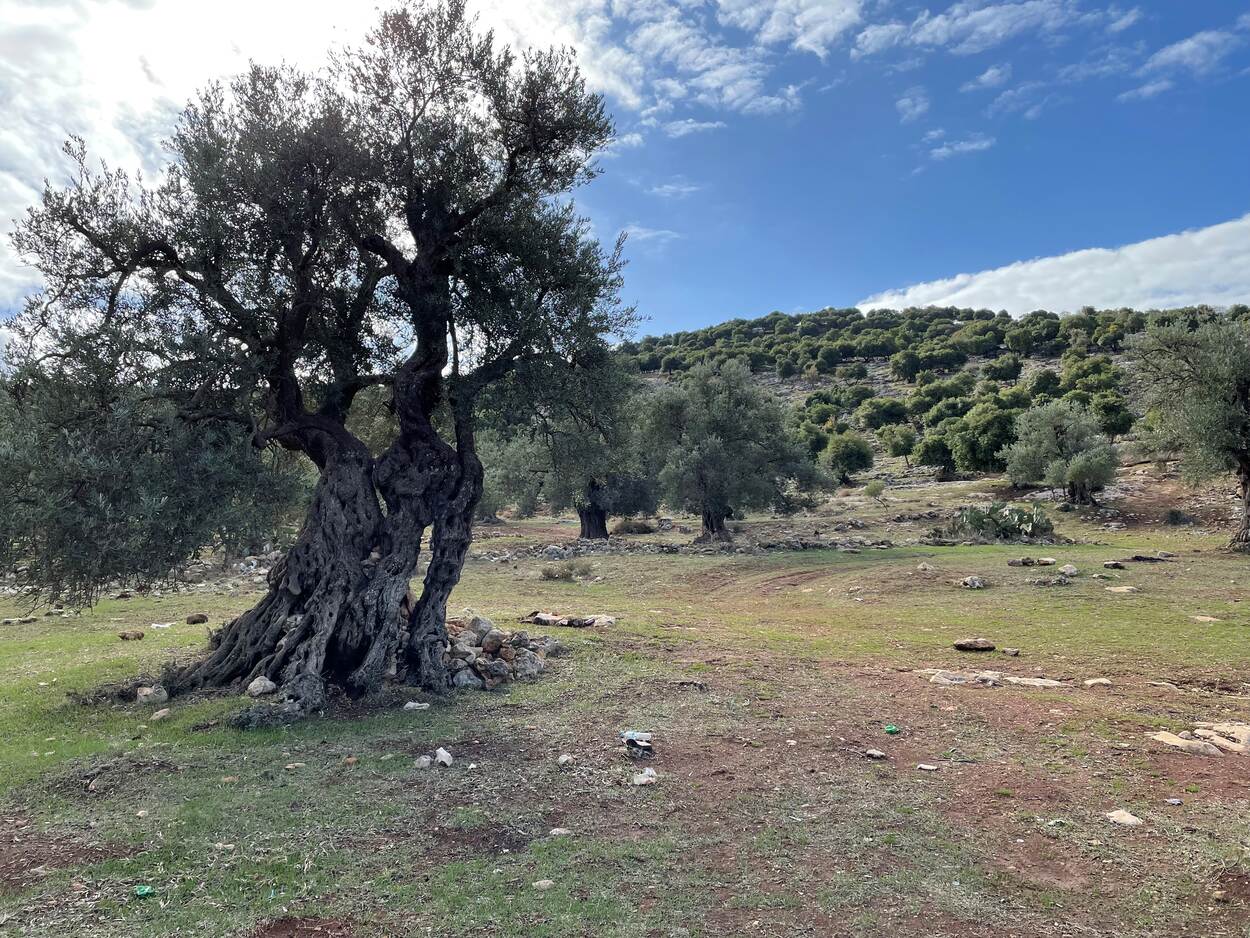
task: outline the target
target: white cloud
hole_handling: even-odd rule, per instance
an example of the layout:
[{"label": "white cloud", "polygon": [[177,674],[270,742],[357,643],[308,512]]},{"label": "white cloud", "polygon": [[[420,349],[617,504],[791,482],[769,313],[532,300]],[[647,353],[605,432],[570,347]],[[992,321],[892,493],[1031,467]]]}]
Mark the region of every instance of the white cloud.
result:
[{"label": "white cloud", "polygon": [[926,90],[922,87],[916,86],[907,90],[896,102],[896,107],[902,123],[910,123],[922,117],[930,109],[930,102]]},{"label": "white cloud", "polygon": [[1037,81],[1024,82],[1015,88],[1006,90],[997,96],[987,109],[986,114],[992,117],[1001,114],[1021,113],[1027,119],[1037,119],[1046,108],[1060,100],[1058,96],[1047,91],[1047,84]]},{"label": "white cloud", "polygon": [[897,45],[906,39],[908,32],[908,28],[904,23],[890,23],[869,25],[859,33],[856,39],[855,46],[851,54],[853,58],[857,58],[877,54]]},{"label": "white cloud", "polygon": [[992,65],[976,78],[965,83],[960,89],[964,92],[969,92],[999,87],[1009,80],[1012,74],[1012,67],[1009,62],[1002,65]]},{"label": "white cloud", "polygon": [[718,0],[720,22],[753,32],[761,43],[768,45],[787,43],[794,49],[813,53],[823,58],[832,46],[844,33],[858,24],[862,18],[863,0]]},{"label": "white cloud", "polygon": [[678,180],[656,185],[646,190],[651,194],[664,198],[684,198],[702,190],[702,186]]},{"label": "white cloud", "polygon": [[1135,7],[1126,11],[1121,11],[1115,8],[1109,11],[1112,18],[1107,27],[1108,31],[1114,34],[1123,32],[1141,20],[1142,14],[1139,8]]},{"label": "white cloud", "polygon": [[857,304],[864,308],[900,308],[933,305],[1001,309],[1020,315],[1035,309],[1075,310],[1087,305],[1103,308],[1133,307],[1141,309],[1173,307],[1206,303],[1219,306],[1250,302],[1250,214],[1232,221],[1112,249],[1092,248],[1054,257],[1019,262],[1005,267],[917,285],[874,295]]},{"label": "white cloud", "polygon": [[1018,0],[1014,2],[986,2],[982,0],[963,0],[950,6],[945,12],[935,15],[925,8],[909,25],[897,22],[868,26],[858,34],[853,56],[860,57],[875,54],[901,44],[930,48],[943,48],[958,56],[983,52],[1023,34],[1054,33],[1081,20],[1081,15],[1074,0]]},{"label": "white cloud", "polygon": [[931,159],[940,161],[948,159],[954,156],[988,150],[996,144],[996,138],[982,134],[976,134],[963,140],[947,142],[930,150]]},{"label": "white cloud", "polygon": [[1198,76],[1206,75],[1216,70],[1225,58],[1243,42],[1239,36],[1217,30],[1206,30],[1163,48],[1153,54],[1141,68],[1142,74],[1166,71],[1187,71]]},{"label": "white cloud", "polygon": [[728,126],[722,121],[701,121],[688,118],[669,122],[663,125],[663,129],[667,136],[674,138],[680,138],[691,134],[705,132]]},{"label": "white cloud", "polygon": [[650,243],[657,247],[661,247],[674,240],[680,239],[682,235],[678,232],[668,229],[652,228],[634,223],[626,226],[624,230],[629,240],[645,244]]},{"label": "white cloud", "polygon": [[1146,100],[1153,98],[1173,88],[1175,83],[1169,79],[1159,79],[1122,93],[1117,96],[1117,100],[1121,102],[1128,102]]}]

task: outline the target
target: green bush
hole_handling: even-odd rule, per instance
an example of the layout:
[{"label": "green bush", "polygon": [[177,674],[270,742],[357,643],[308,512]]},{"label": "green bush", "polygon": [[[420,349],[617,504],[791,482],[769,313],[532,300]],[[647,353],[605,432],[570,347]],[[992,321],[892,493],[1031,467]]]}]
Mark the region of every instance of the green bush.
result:
[{"label": "green bush", "polygon": [[946,533],[957,538],[1005,541],[1047,537],[1053,534],[1053,524],[1039,505],[1023,508],[1012,506],[996,501],[987,508],[971,506],[960,509],[946,528]]},{"label": "green bush", "polygon": [[572,581],[587,578],[593,573],[593,566],[587,559],[574,559],[555,564],[546,565],[540,569],[540,578],[547,581]]}]

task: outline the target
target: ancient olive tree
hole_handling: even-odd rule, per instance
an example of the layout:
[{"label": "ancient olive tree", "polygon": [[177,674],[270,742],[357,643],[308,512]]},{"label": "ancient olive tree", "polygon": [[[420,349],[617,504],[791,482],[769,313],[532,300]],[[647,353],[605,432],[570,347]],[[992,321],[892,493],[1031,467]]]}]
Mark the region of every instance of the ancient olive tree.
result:
[{"label": "ancient olive tree", "polygon": [[1067,401],[1058,401],[1033,407],[1016,417],[1016,441],[1003,448],[998,457],[1005,462],[1007,475],[1016,484],[1041,484],[1063,491],[1073,503],[1092,504],[1094,494],[1114,479],[1117,463],[1115,451],[1103,434],[1096,419],[1083,407]]},{"label": "ancient olive tree", "polygon": [[781,403],[754,383],[747,365],[735,359],[717,368],[707,364],[696,365],[679,382],[656,391],[648,402],[643,432],[657,459],[660,490],[667,504],[700,514],[702,523],[699,540],[730,540],[726,521],[736,512],[780,503],[789,480],[810,480],[813,468],[800,445],[787,433],[785,414]]},{"label": "ancient olive tree", "polygon": [[1250,325],[1243,320],[1216,319],[1198,323],[1192,321],[1152,325],[1146,333],[1130,337],[1128,344],[1132,384],[1136,405],[1148,415],[1145,442],[1157,453],[1178,453],[1183,473],[1193,480],[1215,478],[1231,471],[1236,477],[1242,501],[1241,520],[1229,546],[1239,550],[1250,550]]},{"label": "ancient olive tree", "polygon": [[[475,449],[475,405],[482,392],[520,367],[575,368],[632,319],[618,303],[620,252],[603,250],[565,196],[596,173],[593,157],[614,133],[599,96],[588,91],[570,52],[513,53],[476,29],[461,0],[429,0],[388,10],[360,47],[341,53],[319,74],[255,67],[226,87],[212,86],[186,108],[169,143],[170,159],[157,180],[144,183],[110,167],[93,171],[81,143],[68,147],[77,171],[68,187],[49,187],[15,235],[16,248],[43,273],[48,288],[32,300],[19,328],[28,367],[57,367],[56,348],[87,347],[115,367],[115,386],[171,402],[183,422],[200,427],[228,424],[248,427],[256,447],[278,446],[307,457],[320,474],[295,547],[272,569],[268,595],[218,633],[207,658],[166,678],[173,693],[203,686],[238,686],[264,674],[281,688],[279,718],[321,707],[331,685],[353,695],[370,692],[393,670],[412,684],[444,688],[445,603],[461,572],[484,473]],[[381,386],[395,420],[392,440],[376,456],[348,427],[355,396]],[[408,591],[423,550],[429,558],[418,596]]]}]

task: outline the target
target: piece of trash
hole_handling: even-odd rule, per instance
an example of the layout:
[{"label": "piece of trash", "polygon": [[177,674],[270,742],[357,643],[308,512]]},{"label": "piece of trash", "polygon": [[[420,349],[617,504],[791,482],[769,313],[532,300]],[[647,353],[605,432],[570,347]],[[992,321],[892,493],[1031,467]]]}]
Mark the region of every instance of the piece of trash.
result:
[{"label": "piece of trash", "polygon": [[1169,798],[1165,800],[1167,804],[1173,806],[1180,806],[1184,804],[1183,800],[1179,798]]},{"label": "piece of trash", "polygon": [[293,762],[285,765],[285,769],[289,771],[297,770],[305,767],[307,763],[301,762]]},{"label": "piece of trash", "polygon": [[620,733],[630,759],[647,759],[654,757],[653,734],[649,732],[627,730]]},{"label": "piece of trash", "polygon": [[651,742],[654,735],[650,732],[627,730],[621,732],[621,737],[623,741],[627,743],[631,741],[646,742]]},{"label": "piece of trash", "polygon": [[893,724],[886,724],[883,731],[888,735],[899,735],[901,731],[899,727]]},{"label": "piece of trash", "polygon": [[144,884],[135,886],[133,891],[134,895],[139,898],[146,898],[155,894],[155,889],[149,885]]},{"label": "piece of trash", "polygon": [[1106,814],[1105,817],[1114,823],[1122,826],[1135,827],[1143,825],[1145,822],[1140,818],[1123,809],[1117,809]]},{"label": "piece of trash", "polygon": [[436,750],[434,757],[434,761],[439,765],[445,767],[450,767],[453,763],[453,756],[445,749],[441,747]]},{"label": "piece of trash", "polygon": [[886,753],[877,749],[868,749],[864,751],[864,755],[870,759],[881,760],[886,758]]},{"label": "piece of trash", "polygon": [[658,777],[654,769],[648,767],[640,773],[634,775],[632,779],[632,784],[636,786],[650,785],[655,783]]},{"label": "piece of trash", "polygon": [[175,623],[169,622],[151,622],[151,627],[155,629],[167,629],[171,627]]},{"label": "piece of trash", "polygon": [[405,711],[421,711],[428,710],[431,706],[428,702],[407,701],[402,708]]}]

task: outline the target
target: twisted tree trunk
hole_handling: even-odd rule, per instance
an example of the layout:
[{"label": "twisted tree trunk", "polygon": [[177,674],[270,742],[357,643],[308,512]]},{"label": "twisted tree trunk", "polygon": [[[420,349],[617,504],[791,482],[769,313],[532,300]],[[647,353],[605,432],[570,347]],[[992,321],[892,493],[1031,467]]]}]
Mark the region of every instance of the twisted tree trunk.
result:
[{"label": "twisted tree trunk", "polygon": [[[332,687],[354,698],[374,692],[390,674],[429,690],[442,693],[449,685],[444,665],[446,604],[459,576],[471,538],[471,522],[482,488],[482,469],[471,448],[461,453],[432,436],[416,442],[402,438],[375,462],[363,445],[343,444],[330,448],[299,538],[286,557],[270,570],[268,594],[253,608],[225,626],[215,637],[212,652],[202,661],[166,678],[171,694],[206,687],[243,689],[262,675],[277,685],[276,703],[251,708],[237,719],[243,725],[260,725],[297,719],[324,707]],[[431,530],[430,560],[419,598],[409,593],[426,529]]]},{"label": "twisted tree trunk", "polygon": [[697,543],[717,541],[724,542],[732,541],[732,535],[726,526],[726,522],[729,512],[718,508],[706,507],[702,510],[701,517],[702,523],[700,535],[696,539]]},{"label": "twisted tree trunk", "polygon": [[1239,468],[1237,473],[1242,505],[1240,522],[1238,529],[1230,540],[1230,548],[1239,551],[1250,551],[1250,464]]},{"label": "twisted tree trunk", "polygon": [[592,507],[590,508],[577,508],[580,523],[579,538],[584,539],[608,539],[609,535],[607,524],[608,516],[606,510]]}]

